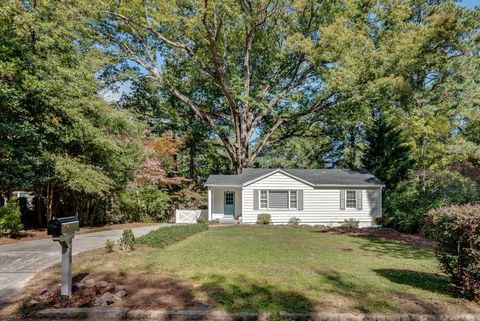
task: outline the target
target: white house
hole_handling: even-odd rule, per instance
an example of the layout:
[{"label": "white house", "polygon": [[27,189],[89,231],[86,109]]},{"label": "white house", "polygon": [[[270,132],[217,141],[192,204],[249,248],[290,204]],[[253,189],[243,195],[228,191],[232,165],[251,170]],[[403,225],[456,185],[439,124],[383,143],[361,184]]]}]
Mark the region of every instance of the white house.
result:
[{"label": "white house", "polygon": [[339,225],[346,219],[352,218],[359,221],[361,227],[373,226],[375,217],[382,215],[382,193],[383,183],[370,173],[363,170],[335,169],[254,169],[248,168],[238,175],[210,175],[205,185],[208,187],[208,220],[241,218],[242,222],[251,224],[256,223],[258,214],[265,213],[271,214],[272,224],[287,224],[292,217],[300,218],[302,224],[308,224]]}]

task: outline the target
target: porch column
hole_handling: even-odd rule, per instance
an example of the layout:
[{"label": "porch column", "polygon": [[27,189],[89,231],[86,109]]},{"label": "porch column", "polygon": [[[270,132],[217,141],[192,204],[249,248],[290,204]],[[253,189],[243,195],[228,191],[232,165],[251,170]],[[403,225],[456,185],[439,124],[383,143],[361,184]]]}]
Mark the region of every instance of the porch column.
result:
[{"label": "porch column", "polygon": [[212,191],[210,187],[208,187],[208,221],[211,221],[212,219]]}]

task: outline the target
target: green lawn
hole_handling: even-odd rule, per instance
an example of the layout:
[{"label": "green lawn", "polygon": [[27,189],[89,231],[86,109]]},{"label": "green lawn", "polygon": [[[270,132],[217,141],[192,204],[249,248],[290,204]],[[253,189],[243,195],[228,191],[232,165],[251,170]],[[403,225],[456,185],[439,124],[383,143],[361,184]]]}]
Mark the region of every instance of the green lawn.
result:
[{"label": "green lawn", "polygon": [[313,229],[251,226],[215,227],[163,249],[143,247],[130,254],[100,254],[81,269],[88,271],[108,271],[114,268],[125,274],[132,272],[148,275],[164,275],[177,279],[190,281],[217,303],[217,308],[229,311],[287,311],[296,312],[313,311],[441,313],[480,312],[479,306],[455,297],[445,277],[441,273],[432,251],[385,241],[371,240],[365,238],[330,234]]}]

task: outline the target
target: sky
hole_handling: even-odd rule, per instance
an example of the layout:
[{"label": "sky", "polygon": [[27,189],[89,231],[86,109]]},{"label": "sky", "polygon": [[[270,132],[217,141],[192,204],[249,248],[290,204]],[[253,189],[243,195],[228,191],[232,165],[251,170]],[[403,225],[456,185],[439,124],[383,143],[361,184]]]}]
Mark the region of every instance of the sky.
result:
[{"label": "sky", "polygon": [[480,7],[480,0],[464,0],[460,2],[459,5],[464,6],[468,8],[472,9],[476,7]]},{"label": "sky", "polygon": [[[131,92],[131,83],[132,82],[129,81],[118,84],[118,89],[114,90],[106,90],[106,91],[102,93],[106,100],[111,102],[115,102],[119,100],[124,93],[128,93]],[[470,9],[474,9],[476,7],[480,7],[480,0],[462,0],[457,3],[461,6],[463,6]],[[161,62],[164,59],[160,59]]]}]

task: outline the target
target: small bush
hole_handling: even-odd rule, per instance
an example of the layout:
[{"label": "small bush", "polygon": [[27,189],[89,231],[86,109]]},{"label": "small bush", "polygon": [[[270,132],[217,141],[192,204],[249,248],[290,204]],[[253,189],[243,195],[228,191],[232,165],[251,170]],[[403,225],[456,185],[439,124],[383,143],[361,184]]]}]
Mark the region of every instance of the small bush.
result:
[{"label": "small bush", "polygon": [[348,219],[345,219],[341,225],[342,228],[359,228],[359,220],[356,220],[352,218]]},{"label": "small bush", "polygon": [[114,251],[114,242],[112,240],[108,239],[107,239],[105,243],[105,249],[106,253],[110,253]]},{"label": "small bush", "polygon": [[207,220],[202,216],[199,216],[197,219],[197,223],[202,224],[207,224]]},{"label": "small bush", "polygon": [[257,217],[257,224],[266,225],[270,224],[271,222],[271,214],[264,213],[262,214],[258,214]]},{"label": "small bush", "polygon": [[452,205],[430,210],[427,215],[427,219],[430,236],[434,238],[438,243],[436,253],[442,267],[445,272],[450,278],[452,283],[460,294],[468,299],[480,302],[480,205]]},{"label": "small bush", "polygon": [[134,235],[131,229],[127,229],[123,231],[122,236],[120,239],[119,243],[120,247],[123,252],[128,252],[133,250],[136,242]]},{"label": "small bush", "polygon": [[374,221],[376,225],[381,226],[383,226],[385,222],[385,218],[382,216],[378,216],[380,217],[375,217]]},{"label": "small bush", "polygon": [[21,215],[20,208],[16,200],[12,200],[5,206],[0,207],[0,236],[6,236],[10,237],[16,235],[23,227],[21,220]]},{"label": "small bush", "polygon": [[208,224],[192,224],[190,225],[185,225],[169,226],[158,229],[150,232],[142,237],[138,238],[137,242],[142,244],[146,244],[153,247],[163,248],[174,243],[184,239],[194,234],[204,231],[208,229]]},{"label": "small bush", "polygon": [[290,217],[289,224],[290,225],[295,226],[299,226],[299,225],[301,221],[300,219],[296,217],[292,217],[291,219]]}]

